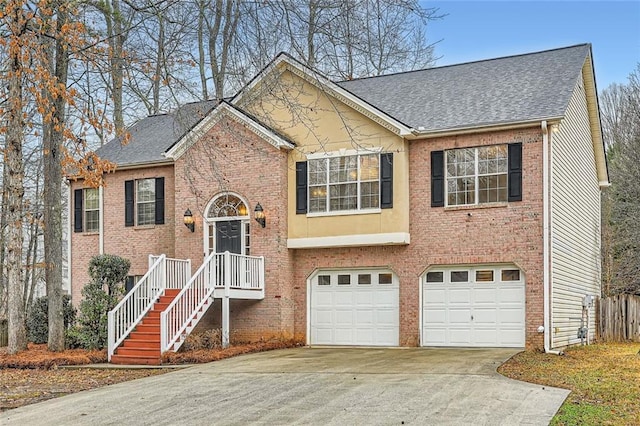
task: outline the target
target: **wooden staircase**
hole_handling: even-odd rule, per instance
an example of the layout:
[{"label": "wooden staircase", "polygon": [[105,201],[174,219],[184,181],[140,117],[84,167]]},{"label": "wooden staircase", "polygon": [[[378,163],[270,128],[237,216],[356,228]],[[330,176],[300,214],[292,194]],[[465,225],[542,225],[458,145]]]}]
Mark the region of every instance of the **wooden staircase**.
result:
[{"label": "wooden staircase", "polygon": [[166,289],[164,293],[145,316],[139,325],[138,325],[115,351],[111,358],[110,362],[114,364],[129,365],[161,365],[160,337],[160,313],[167,308],[172,301],[179,293],[181,289]]}]

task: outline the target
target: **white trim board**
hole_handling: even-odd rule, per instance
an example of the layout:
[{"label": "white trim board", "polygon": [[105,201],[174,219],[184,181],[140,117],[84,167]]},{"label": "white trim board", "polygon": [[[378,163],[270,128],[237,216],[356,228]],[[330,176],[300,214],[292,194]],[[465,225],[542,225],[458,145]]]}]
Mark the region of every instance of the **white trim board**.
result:
[{"label": "white trim board", "polygon": [[298,238],[289,238],[287,241],[287,248],[294,249],[319,248],[344,247],[369,246],[376,245],[406,245],[410,244],[410,233],[397,232],[399,233],[361,234],[324,237]]}]

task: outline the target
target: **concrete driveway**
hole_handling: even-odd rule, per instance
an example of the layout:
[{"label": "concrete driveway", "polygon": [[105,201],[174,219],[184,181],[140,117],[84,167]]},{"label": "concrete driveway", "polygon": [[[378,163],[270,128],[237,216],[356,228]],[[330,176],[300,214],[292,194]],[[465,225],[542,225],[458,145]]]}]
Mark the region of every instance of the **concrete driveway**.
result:
[{"label": "concrete driveway", "polygon": [[79,393],[0,413],[0,425],[177,425],[260,424],[269,425],[292,424],[358,424],[547,425],[568,394],[568,391],[510,380],[495,373],[496,367],[518,351],[501,349],[435,349],[415,348],[389,349],[297,348],[242,356],[172,372],[164,375],[137,380]]}]

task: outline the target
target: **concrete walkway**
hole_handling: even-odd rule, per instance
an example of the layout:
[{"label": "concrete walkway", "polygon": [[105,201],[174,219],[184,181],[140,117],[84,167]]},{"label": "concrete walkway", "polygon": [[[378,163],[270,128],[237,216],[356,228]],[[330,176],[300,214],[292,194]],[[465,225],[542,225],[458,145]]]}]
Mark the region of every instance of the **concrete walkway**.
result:
[{"label": "concrete walkway", "polygon": [[495,372],[496,368],[517,351],[501,349],[372,349],[298,348],[247,355],[71,395],[0,413],[0,425],[163,425],[326,424],[507,425],[547,425],[569,393],[565,390],[534,385],[504,378]]}]

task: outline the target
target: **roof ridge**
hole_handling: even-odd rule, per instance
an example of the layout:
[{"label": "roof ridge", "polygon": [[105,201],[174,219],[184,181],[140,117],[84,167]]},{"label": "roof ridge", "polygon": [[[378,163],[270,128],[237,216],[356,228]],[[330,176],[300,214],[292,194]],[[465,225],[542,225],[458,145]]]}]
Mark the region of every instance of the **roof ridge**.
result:
[{"label": "roof ridge", "polygon": [[377,78],[390,77],[407,74],[427,71],[454,67],[479,63],[513,58],[541,54],[556,51],[575,48],[583,46],[590,46],[590,43],[580,43],[574,45],[555,48],[532,52],[516,54],[484,59],[470,61],[433,67],[414,70],[403,71],[375,76],[371,76],[356,78],[349,80],[334,81],[335,84],[340,84]]}]

